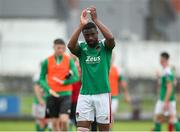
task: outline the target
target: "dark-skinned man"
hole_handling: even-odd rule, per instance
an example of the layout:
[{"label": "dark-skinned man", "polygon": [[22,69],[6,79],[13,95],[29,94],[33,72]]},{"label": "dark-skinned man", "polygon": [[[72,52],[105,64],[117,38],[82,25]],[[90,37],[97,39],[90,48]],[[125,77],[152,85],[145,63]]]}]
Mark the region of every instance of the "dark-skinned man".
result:
[{"label": "dark-skinned man", "polygon": [[[83,10],[80,19],[80,23],[79,25],[72,35],[68,44],[68,47],[72,53],[76,55],[79,59],[81,68],[82,75],[81,76],[82,86],[78,100],[76,112],[77,126],[78,131],[89,131],[90,126],[93,121],[95,116],[100,131],[109,131],[110,127],[111,119],[111,98],[109,82],[109,72],[111,59],[112,51],[115,46],[114,38],[112,34],[108,29],[97,17],[96,7],[89,7],[91,18],[93,22],[88,21],[87,13],[87,9]],[[98,34],[97,27],[105,38],[102,40],[98,40]],[[85,41],[80,42],[78,39],[82,31]]]}]

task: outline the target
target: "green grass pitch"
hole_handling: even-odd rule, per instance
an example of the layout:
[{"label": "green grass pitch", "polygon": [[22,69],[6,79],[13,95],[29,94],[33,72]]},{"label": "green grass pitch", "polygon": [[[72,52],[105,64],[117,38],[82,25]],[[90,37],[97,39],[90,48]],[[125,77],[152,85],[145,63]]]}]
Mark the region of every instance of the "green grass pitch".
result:
[{"label": "green grass pitch", "polygon": [[[145,131],[150,132],[151,129],[153,125],[153,122],[149,121],[123,121],[119,122],[115,122],[113,126],[113,131]],[[34,131],[35,129],[34,122],[32,121],[0,121],[0,131]],[[165,132],[166,128],[166,125],[163,125],[163,129]]]}]

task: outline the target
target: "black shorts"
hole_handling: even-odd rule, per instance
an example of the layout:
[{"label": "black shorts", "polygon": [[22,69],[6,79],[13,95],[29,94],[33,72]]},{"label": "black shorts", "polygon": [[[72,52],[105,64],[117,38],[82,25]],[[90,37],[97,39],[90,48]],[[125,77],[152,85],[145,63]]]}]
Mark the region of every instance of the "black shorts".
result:
[{"label": "black shorts", "polygon": [[49,96],[48,98],[47,96],[46,107],[46,117],[49,118],[55,118],[59,117],[60,114],[68,114],[68,116],[71,112],[71,100],[70,96],[62,96],[58,97],[58,98],[53,96]]}]

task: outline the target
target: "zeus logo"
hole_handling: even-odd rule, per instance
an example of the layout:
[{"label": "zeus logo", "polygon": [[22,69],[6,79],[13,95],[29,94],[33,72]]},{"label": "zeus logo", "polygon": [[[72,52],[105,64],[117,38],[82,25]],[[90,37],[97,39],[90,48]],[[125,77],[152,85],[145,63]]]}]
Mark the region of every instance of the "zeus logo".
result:
[{"label": "zeus logo", "polygon": [[86,63],[90,64],[99,63],[101,59],[99,55],[98,57],[87,56],[86,61]]}]

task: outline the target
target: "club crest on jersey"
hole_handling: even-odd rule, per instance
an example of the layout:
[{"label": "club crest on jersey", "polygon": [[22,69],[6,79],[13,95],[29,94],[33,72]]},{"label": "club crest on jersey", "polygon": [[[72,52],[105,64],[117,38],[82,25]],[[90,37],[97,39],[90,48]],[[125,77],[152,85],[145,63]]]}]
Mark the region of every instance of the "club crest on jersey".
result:
[{"label": "club crest on jersey", "polygon": [[86,60],[85,60],[87,64],[92,64],[99,63],[101,60],[100,56],[95,57],[89,56],[87,56]]}]

